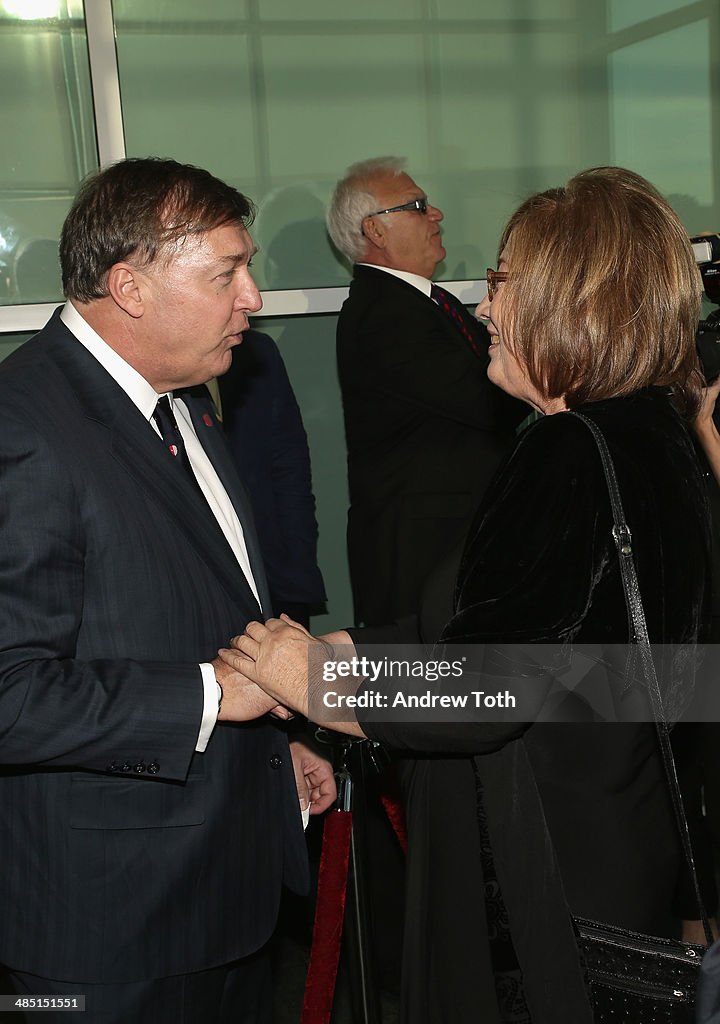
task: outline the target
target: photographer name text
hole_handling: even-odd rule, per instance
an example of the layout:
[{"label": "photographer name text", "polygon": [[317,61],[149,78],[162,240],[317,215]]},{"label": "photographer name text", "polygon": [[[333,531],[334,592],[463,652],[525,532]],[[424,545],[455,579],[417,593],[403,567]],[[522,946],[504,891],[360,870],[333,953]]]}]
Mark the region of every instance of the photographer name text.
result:
[{"label": "photographer name text", "polygon": [[398,708],[434,708],[463,709],[469,707],[488,709],[507,709],[516,707],[516,698],[507,690],[495,693],[487,693],[483,691],[471,691],[466,694],[439,694],[428,690],[423,693],[407,693],[400,691],[390,694],[372,690],[366,690],[359,694],[345,694],[330,690],[322,695],[322,704],[329,709],[375,708],[379,709]]}]

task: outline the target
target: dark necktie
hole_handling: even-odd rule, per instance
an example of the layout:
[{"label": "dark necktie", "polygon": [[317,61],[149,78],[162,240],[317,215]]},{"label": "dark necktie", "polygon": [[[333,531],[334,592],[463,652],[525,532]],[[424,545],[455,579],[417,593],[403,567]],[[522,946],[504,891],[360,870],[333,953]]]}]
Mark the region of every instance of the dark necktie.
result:
[{"label": "dark necktie", "polygon": [[169,452],[174,457],[187,473],[198,490],[202,493],[188,456],[183,439],[174,416],[168,395],[163,397],[158,400],[153,416],[158,427],[163,441]]},{"label": "dark necktie", "polygon": [[460,309],[460,304],[456,297],[439,286],[431,284],[431,297],[445,314],[452,320],[468,343],[475,355],[480,356],[483,352],[471,330],[468,326]]}]

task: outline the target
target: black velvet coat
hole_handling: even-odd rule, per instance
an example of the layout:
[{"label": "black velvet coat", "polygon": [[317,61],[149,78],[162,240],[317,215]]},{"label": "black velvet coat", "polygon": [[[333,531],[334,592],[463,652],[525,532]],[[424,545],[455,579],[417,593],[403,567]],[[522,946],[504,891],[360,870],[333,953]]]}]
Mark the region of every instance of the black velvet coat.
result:
[{"label": "black velvet coat", "polygon": [[[498,942],[488,944],[488,934],[507,944],[505,913],[533,1024],[580,1024],[591,1019],[562,889],[573,913],[656,933],[671,931],[671,905],[679,864],[678,844],[652,725],[398,724],[374,721],[367,711],[362,725],[368,735],[410,755],[407,783],[409,911],[406,924],[403,1020],[417,1024],[492,1024],[499,1019],[491,965],[498,962]],[[442,632],[447,643],[625,642],[628,628],[606,484],[594,440],[586,426],[573,417],[557,413],[528,426],[487,492],[469,536],[457,581],[454,614]],[[706,604],[709,525],[703,482],[687,429],[662,394],[648,390],[627,398],[589,404],[578,409],[601,427],[613,457],[627,520],[633,532],[637,568],[652,642],[692,642],[698,635]],[[427,622],[435,615],[430,603],[423,611]]]}]

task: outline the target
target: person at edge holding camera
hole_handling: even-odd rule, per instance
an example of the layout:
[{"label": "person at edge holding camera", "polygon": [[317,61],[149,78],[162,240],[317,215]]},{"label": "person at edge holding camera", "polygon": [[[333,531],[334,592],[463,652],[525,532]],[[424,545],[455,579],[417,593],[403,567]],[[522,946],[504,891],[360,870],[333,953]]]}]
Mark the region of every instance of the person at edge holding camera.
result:
[{"label": "person at edge holding camera", "polygon": [[[652,643],[693,646],[707,623],[710,523],[704,483],[688,426],[700,406],[702,380],[694,342],[702,288],[689,241],[677,215],[649,182],[629,170],[605,166],[577,174],[566,186],[533,195],[512,215],[499,244],[499,271],[487,270],[488,294],[476,311],[489,324],[491,381],[544,414],[523,431],[478,508],[458,572],[454,613],[438,637],[443,644],[529,645],[627,644],[628,620],[608,489],[595,439],[574,410],[600,428],[614,462]],[[680,846],[653,721],[548,723],[487,721],[393,722],[379,711],[357,708],[331,727],[376,740],[406,756],[412,764],[406,791],[409,848],[401,1020],[407,1024],[498,1024],[509,1019],[537,1024],[587,1024],[593,1017],[570,914],[657,936],[677,936],[681,924],[672,899],[681,868]],[[316,640],[287,620],[250,624],[221,657],[288,707],[308,711],[308,655],[315,644],[361,646],[363,630],[341,631]],[[312,677],[313,715],[321,718],[323,684]],[[358,694],[383,684],[362,682]]]}]

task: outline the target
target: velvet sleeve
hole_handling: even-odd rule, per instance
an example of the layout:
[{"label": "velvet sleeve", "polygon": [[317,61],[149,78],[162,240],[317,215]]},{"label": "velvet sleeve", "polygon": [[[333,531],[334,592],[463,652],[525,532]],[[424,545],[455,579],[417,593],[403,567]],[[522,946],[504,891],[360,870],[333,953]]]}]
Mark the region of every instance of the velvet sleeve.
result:
[{"label": "velvet sleeve", "polygon": [[[441,635],[443,645],[472,645],[481,664],[493,646],[551,644],[557,647],[576,638],[588,611],[595,587],[603,580],[613,557],[609,501],[594,441],[584,425],[560,413],[534,423],[521,435],[514,453],[489,490],[471,528],[459,572],[454,613]],[[553,679],[540,668],[541,657],[534,678],[512,681],[527,695],[528,719],[522,722],[464,721],[399,723],[379,720],[376,712],[358,714],[365,733],[393,748],[441,754],[480,754],[492,752],[522,735],[540,712]],[[509,665],[501,672],[482,675],[484,689],[509,682]],[[620,612],[625,615],[621,591],[618,595]]]},{"label": "velvet sleeve", "polygon": [[[611,534],[612,518],[607,488],[595,442],[586,427],[575,418],[560,413],[540,419],[522,434],[513,454],[483,502],[471,528],[459,572],[454,612],[441,637],[446,643],[551,643],[575,640],[588,612],[594,592],[615,557]],[[619,607],[624,621],[624,604],[621,593]]]}]

